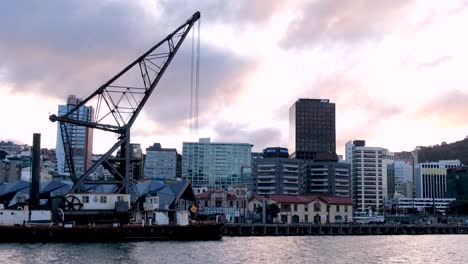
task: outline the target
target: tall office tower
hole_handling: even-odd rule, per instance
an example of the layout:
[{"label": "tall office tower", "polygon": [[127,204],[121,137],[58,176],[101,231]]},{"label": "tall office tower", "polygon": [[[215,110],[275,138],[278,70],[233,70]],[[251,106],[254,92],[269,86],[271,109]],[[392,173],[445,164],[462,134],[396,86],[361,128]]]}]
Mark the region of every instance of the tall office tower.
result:
[{"label": "tall office tower", "polygon": [[413,192],[414,184],[413,176],[414,168],[412,159],[400,159],[396,158],[394,165],[394,194],[396,197],[409,198],[413,198]]},{"label": "tall office tower", "polygon": [[277,148],[266,148],[263,152],[263,158],[254,160],[252,168],[253,188],[255,194],[272,194],[281,195],[285,194],[292,195],[299,195],[301,184],[300,180],[301,172],[302,160],[288,158],[289,154],[286,148]]},{"label": "tall office tower", "polygon": [[388,166],[394,163],[394,154],[386,149],[379,147],[366,147],[364,139],[346,142],[346,160],[351,166],[352,189],[353,203],[356,211],[364,211],[371,208],[374,211],[383,209],[384,201],[388,199]]},{"label": "tall office tower", "polygon": [[462,164],[459,160],[440,160],[442,161],[434,162],[418,163],[415,167],[415,180],[416,198],[446,198],[447,184],[447,170],[458,167]]},{"label": "tall office tower", "polygon": [[326,196],[343,197],[351,198],[351,187],[350,164],[343,162],[337,162],[338,158],[335,154],[333,158],[322,158],[320,153],[314,161],[306,161],[302,167],[302,179],[301,194],[317,194]]},{"label": "tall office tower", "polygon": [[[85,172],[92,164],[93,133],[93,129],[68,123],[66,125],[67,133],[69,137],[72,154],[76,175],[79,176]],[[59,176],[69,176],[69,169],[66,163],[61,130],[58,122],[57,127],[56,156],[57,158],[57,172]],[[87,106],[83,106],[71,114],[68,118],[84,121],[94,121],[94,111],[92,107]],[[70,95],[67,100],[67,105],[59,105],[58,110],[58,115],[64,115],[77,105],[82,100],[73,95]]]},{"label": "tall office tower", "polygon": [[318,153],[336,153],[335,111],[335,103],[330,103],[328,99],[300,99],[289,109],[289,150],[292,158],[307,160],[311,160],[315,159]]},{"label": "tall office tower", "polygon": [[146,149],[146,156],[144,166],[144,172],[145,178],[152,178],[171,179],[175,180],[177,177],[178,165],[179,155],[176,149],[172,148],[162,148],[159,143],[155,143],[150,147]]},{"label": "tall office tower", "polygon": [[447,187],[446,198],[468,199],[468,166],[460,166],[455,168],[451,168],[447,170]]},{"label": "tall office tower", "polygon": [[251,150],[253,145],[245,143],[225,143],[211,142],[209,138],[202,138],[197,142],[183,142],[182,169],[182,179],[191,181],[194,188],[208,187],[209,188],[226,188],[235,184],[239,183],[241,176],[241,170],[242,166],[251,165]]}]

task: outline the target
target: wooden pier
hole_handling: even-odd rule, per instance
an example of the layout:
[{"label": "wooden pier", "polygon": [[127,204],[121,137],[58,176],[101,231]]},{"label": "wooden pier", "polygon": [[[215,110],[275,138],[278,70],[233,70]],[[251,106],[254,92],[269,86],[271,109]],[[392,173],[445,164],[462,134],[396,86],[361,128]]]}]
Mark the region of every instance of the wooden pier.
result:
[{"label": "wooden pier", "polygon": [[468,226],[454,225],[415,225],[361,224],[320,224],[322,225],[311,224],[230,224],[225,225],[225,236],[296,236],[319,235],[411,235],[434,234],[468,234]]}]

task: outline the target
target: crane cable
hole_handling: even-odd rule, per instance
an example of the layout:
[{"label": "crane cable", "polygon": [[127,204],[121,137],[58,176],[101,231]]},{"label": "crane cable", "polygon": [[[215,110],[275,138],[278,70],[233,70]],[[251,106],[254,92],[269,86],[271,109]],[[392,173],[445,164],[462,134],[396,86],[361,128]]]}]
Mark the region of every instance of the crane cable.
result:
[{"label": "crane cable", "polygon": [[[198,24],[197,36],[195,36],[195,30],[192,31],[192,45],[191,68],[190,94],[190,117],[189,121],[190,131],[190,137],[195,131],[195,135],[198,135],[198,123],[199,101],[199,85],[200,77],[199,79],[200,67],[200,21],[199,19]],[[195,38],[197,38],[197,46],[195,51]]]},{"label": "crane cable", "polygon": [[198,137],[198,133],[199,109],[199,86],[200,80],[199,78],[200,70],[200,27],[201,22],[199,19],[198,24],[198,29],[197,48],[197,56],[196,63],[197,61],[196,70],[196,88],[195,107],[195,132]]},{"label": "crane cable", "polygon": [[194,86],[193,88],[194,80],[193,82],[194,76],[194,42],[195,44],[194,30],[192,30],[192,43],[191,62],[191,66],[190,93],[190,107],[189,126],[190,136],[192,136],[193,128],[193,92]]}]

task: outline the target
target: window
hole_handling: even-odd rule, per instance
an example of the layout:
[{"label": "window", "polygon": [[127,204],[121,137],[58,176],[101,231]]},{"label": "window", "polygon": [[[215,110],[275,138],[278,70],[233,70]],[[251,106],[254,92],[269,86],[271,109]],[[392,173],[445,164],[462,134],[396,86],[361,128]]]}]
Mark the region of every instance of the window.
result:
[{"label": "window", "polygon": [[327,205],[327,212],[331,211],[330,210],[330,205]]},{"label": "window", "polygon": [[317,211],[321,211],[321,204],[318,202],[317,201],[314,205],[314,211],[317,212]]},{"label": "window", "polygon": [[230,201],[230,207],[234,207],[233,201]]},{"label": "window", "polygon": [[205,201],[204,205],[205,203],[205,207],[208,207],[208,201]]},{"label": "window", "polygon": [[89,196],[83,196],[82,199],[83,199],[83,203],[89,203]]},{"label": "window", "polygon": [[[120,202],[124,201],[123,196],[117,196],[117,201]],[[151,198],[151,203],[153,203],[153,198]]]},{"label": "window", "polygon": [[100,203],[107,203],[107,196],[100,196]]},{"label": "window", "polygon": [[345,213],[346,212],[348,212],[348,206],[344,206]]},{"label": "window", "polygon": [[287,215],[281,215],[281,222],[283,223],[287,223],[288,219],[287,221]]},{"label": "window", "polygon": [[294,211],[297,211],[297,204],[294,204]]},{"label": "window", "polygon": [[306,215],[304,216],[305,222],[308,222],[308,215]]},{"label": "window", "polygon": [[340,205],[337,205],[336,207],[336,211],[339,212],[340,210]]},{"label": "window", "polygon": [[306,211],[307,213],[308,209],[308,205],[306,205],[308,204],[304,205],[304,211]]}]

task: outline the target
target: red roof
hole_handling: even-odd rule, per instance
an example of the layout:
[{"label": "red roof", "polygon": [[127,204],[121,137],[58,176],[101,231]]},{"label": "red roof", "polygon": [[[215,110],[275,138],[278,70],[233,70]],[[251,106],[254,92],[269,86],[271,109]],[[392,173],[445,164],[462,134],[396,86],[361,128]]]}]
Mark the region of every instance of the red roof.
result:
[{"label": "red roof", "polygon": [[323,199],[327,201],[327,203],[332,204],[345,204],[352,205],[352,200],[350,198],[344,197],[320,197]]},{"label": "red roof", "polygon": [[[350,198],[342,197],[330,197],[315,195],[269,195],[268,198],[278,203],[301,204],[307,204],[313,201],[318,199],[326,203],[331,204],[347,204],[352,205],[352,202]],[[261,201],[266,197],[263,195],[254,195],[251,200],[256,200]]]},{"label": "red roof", "polygon": [[214,193],[225,193],[227,194],[227,198],[228,200],[232,199],[236,199],[237,197],[234,193],[226,191],[227,190],[219,189],[212,189],[205,192],[201,193],[197,195],[197,199],[210,199],[211,195]]}]

